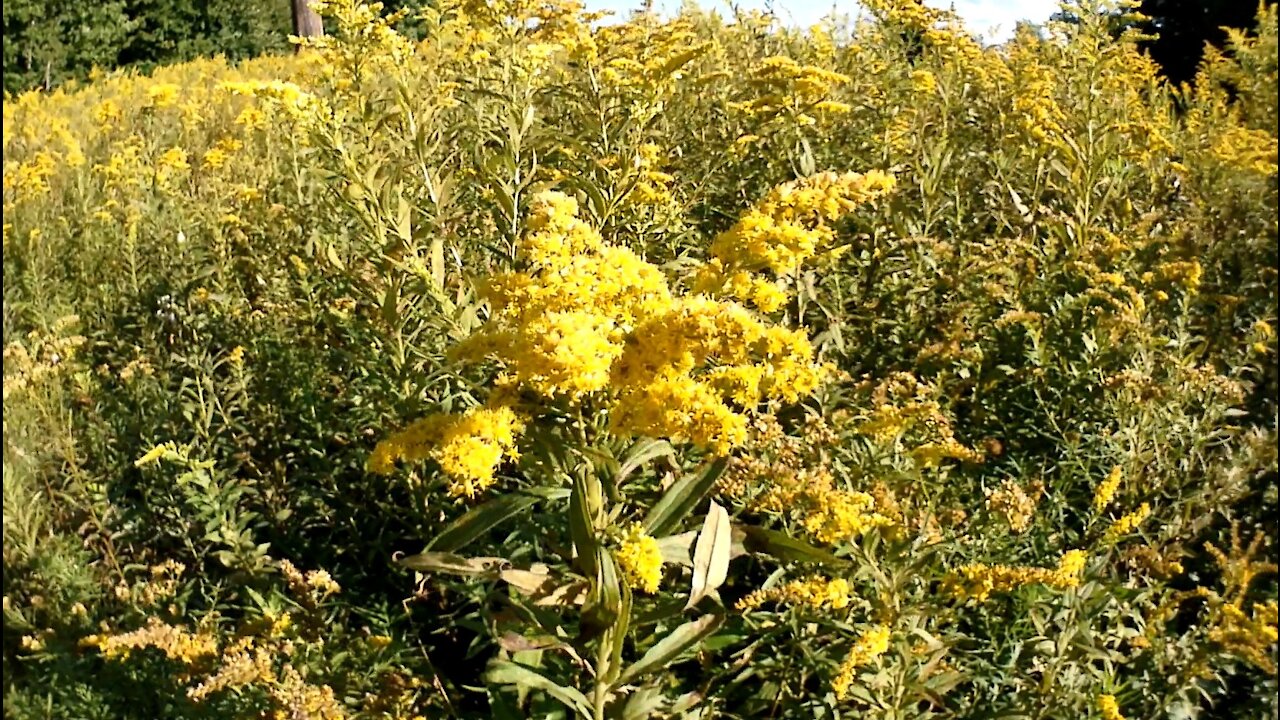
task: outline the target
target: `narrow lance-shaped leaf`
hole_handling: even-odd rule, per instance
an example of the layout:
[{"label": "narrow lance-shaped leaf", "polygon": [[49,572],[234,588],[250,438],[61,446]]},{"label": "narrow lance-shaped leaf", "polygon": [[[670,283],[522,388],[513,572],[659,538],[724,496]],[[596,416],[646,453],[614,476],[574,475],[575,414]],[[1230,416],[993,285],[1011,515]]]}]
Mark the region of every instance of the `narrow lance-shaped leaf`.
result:
[{"label": "narrow lance-shaped leaf", "polygon": [[486,681],[493,684],[522,686],[543,691],[571,709],[581,717],[592,717],[591,705],[586,696],[577,689],[560,685],[533,670],[509,661],[495,660],[490,662],[485,677]]},{"label": "narrow lance-shaped leaf", "polygon": [[675,452],[668,441],[659,439],[645,439],[636,444],[629,452],[618,470],[616,483],[620,486],[630,474],[651,460],[664,455],[670,456]]},{"label": "narrow lance-shaped leaf", "polygon": [[586,576],[598,575],[594,520],[592,483],[599,483],[593,478],[587,477],[586,473],[579,472],[575,475],[572,493],[570,498],[569,517],[570,534],[579,568]]},{"label": "narrow lance-shaped leaf", "polygon": [[728,458],[717,458],[697,472],[687,475],[672,485],[653,507],[647,517],[645,523],[647,531],[651,536],[660,536],[670,534],[678,525],[714,487],[728,465]]},{"label": "narrow lance-shaped leaf", "polygon": [[718,629],[723,622],[725,616],[718,614],[709,614],[680,626],[651,648],[638,661],[627,668],[618,679],[616,685],[626,684],[635,680],[647,673],[663,669],[684,652],[695,646]]},{"label": "narrow lance-shaped leaf", "polygon": [[838,557],[827,551],[791,537],[784,533],[755,526],[745,526],[743,529],[745,534],[744,547],[749,552],[762,552],[784,561],[817,563],[827,565],[847,565],[848,561]]},{"label": "narrow lance-shaped leaf", "polygon": [[507,559],[498,557],[480,557],[470,558],[446,552],[428,552],[397,559],[397,564],[418,572],[435,572],[467,576],[492,574],[511,564]]},{"label": "narrow lance-shaped leaf", "polygon": [[497,525],[527,509],[541,500],[561,498],[566,494],[563,490],[540,490],[504,495],[477,506],[453,522],[427,544],[427,549],[442,552],[453,552],[461,549]]}]

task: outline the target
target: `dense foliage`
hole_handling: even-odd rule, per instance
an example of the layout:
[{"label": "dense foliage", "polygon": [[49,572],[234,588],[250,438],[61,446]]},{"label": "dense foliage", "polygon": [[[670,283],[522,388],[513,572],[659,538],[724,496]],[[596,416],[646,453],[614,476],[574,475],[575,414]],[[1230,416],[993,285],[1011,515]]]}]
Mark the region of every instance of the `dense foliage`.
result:
[{"label": "dense foliage", "polygon": [[726,21],[697,11],[599,26],[573,2],[455,0],[409,18],[354,0],[319,3],[330,33],[297,56],[195,60],[4,101],[4,714],[10,718],[485,717],[1256,718],[1276,717],[1277,147],[1276,6],[1207,55],[1191,85],[1164,83],[1133,30],[1112,36],[1114,5],[1065,5],[1074,22],[1024,28],[1004,47],[984,48],[949,14],[906,0],[871,0],[865,21],[789,31],[759,13]]},{"label": "dense foliage", "polygon": [[110,69],[125,65],[147,70],[158,64],[175,62],[217,53],[236,60],[288,48],[287,38],[291,23],[288,3],[282,0],[268,3],[242,0],[109,0],[89,3],[72,0],[12,0],[3,4],[3,67],[5,92],[16,92],[40,86],[51,87],[71,79],[83,80],[95,68]]},{"label": "dense foliage", "polygon": [[1156,36],[1144,44],[1167,78],[1176,83],[1188,81],[1193,78],[1202,55],[1201,49],[1207,44],[1221,46],[1227,41],[1230,30],[1244,30],[1250,27],[1256,12],[1256,5],[1252,2],[1237,0],[1143,0],[1139,11],[1148,18],[1142,25]]}]

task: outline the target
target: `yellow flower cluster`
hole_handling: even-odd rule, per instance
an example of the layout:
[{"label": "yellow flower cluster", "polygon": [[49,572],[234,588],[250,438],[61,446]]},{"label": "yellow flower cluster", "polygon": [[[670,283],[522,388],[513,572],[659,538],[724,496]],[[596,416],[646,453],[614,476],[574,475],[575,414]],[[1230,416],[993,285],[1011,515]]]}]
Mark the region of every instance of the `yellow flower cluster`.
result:
[{"label": "yellow flower cluster", "polygon": [[893,523],[885,516],[875,511],[876,504],[872,495],[861,492],[824,488],[820,488],[803,494],[801,511],[806,513],[803,522],[804,529],[820,542],[830,544],[853,540],[873,528],[889,526]]},{"label": "yellow flower cluster", "polygon": [[807,606],[813,609],[829,608],[835,610],[846,608],[853,601],[852,589],[848,581],[842,578],[828,579],[817,576],[793,581],[772,588],[757,590],[740,599],[735,607],[739,611],[745,613],[756,609],[765,603],[772,602]]},{"label": "yellow flower cluster", "polygon": [[676,90],[689,62],[712,49],[714,43],[699,38],[692,17],[679,17],[665,23],[656,23],[648,16],[634,22],[603,27],[595,32],[595,43],[601,50],[602,69],[600,75],[603,84],[612,90],[642,97],[631,109],[643,120],[662,110],[658,101]]},{"label": "yellow flower cluster", "polygon": [[151,106],[157,108],[162,108],[171,106],[175,104],[182,89],[178,85],[171,83],[157,83],[148,88],[147,95]]},{"label": "yellow flower cluster", "polygon": [[1272,648],[1278,641],[1278,608],[1276,600],[1253,604],[1251,614],[1246,614],[1237,602],[1224,603],[1219,611],[1217,621],[1209,630],[1209,639],[1227,652],[1247,661],[1270,675],[1276,675],[1277,667],[1272,657]]},{"label": "yellow flower cluster", "polygon": [[984,458],[983,453],[968,447],[951,437],[945,437],[940,441],[926,443],[913,449],[911,453],[919,466],[924,468],[937,467],[943,460],[952,459],[967,463],[980,463]]},{"label": "yellow flower cluster", "polygon": [[1143,502],[1136,510],[1121,517],[1112,524],[1106,531],[1103,542],[1110,545],[1135,530],[1139,524],[1150,515],[1150,504]]},{"label": "yellow flower cluster", "polygon": [[397,461],[417,462],[427,459],[435,460],[450,480],[449,491],[453,497],[473,497],[493,484],[496,470],[502,462],[518,458],[516,444],[525,424],[509,406],[473,408],[461,414],[438,414],[425,417],[380,442],[369,458],[368,465],[371,471],[382,474],[391,473]]},{"label": "yellow flower cluster", "polygon": [[785,114],[801,126],[815,125],[818,119],[809,114],[815,112],[821,115],[843,115],[851,111],[851,105],[832,99],[832,93],[836,88],[850,82],[849,76],[816,66],[799,64],[794,59],[784,56],[774,56],[762,60],[752,72],[751,83],[760,95],[752,100],[734,103],[730,106],[750,116],[767,122]]},{"label": "yellow flower cluster", "polygon": [[985,459],[984,453],[960,443],[956,438],[950,421],[943,411],[936,397],[937,389],[931,384],[920,380],[911,374],[899,372],[877,381],[866,379],[859,383],[858,390],[872,389],[867,400],[871,409],[863,414],[856,426],[855,431],[870,438],[880,445],[893,449],[903,445],[917,465],[922,468],[936,467],[949,458],[968,463],[979,463]]},{"label": "yellow flower cluster", "polygon": [[852,684],[854,674],[857,669],[873,662],[888,650],[891,633],[889,627],[882,625],[874,625],[862,632],[840,666],[832,683],[832,688],[837,698],[841,700],[845,698]]},{"label": "yellow flower cluster", "polygon": [[891,526],[893,521],[877,510],[881,504],[869,493],[838,488],[822,451],[838,442],[837,436],[821,417],[815,416],[801,427],[799,437],[785,434],[775,418],[767,416],[757,419],[750,429],[747,451],[732,458],[720,483],[721,492],[732,498],[742,500],[754,512],[781,513],[796,519],[808,534],[822,543],[833,544],[854,540],[872,528]]},{"label": "yellow flower cluster", "polygon": [[716,289],[716,282],[729,282],[735,273],[767,270],[779,275],[791,273],[833,241],[836,235],[829,224],[848,214],[858,207],[893,190],[895,183],[893,176],[876,169],[863,174],[824,172],[777,186],[751,208],[729,229],[717,237],[710,250],[712,259],[698,279],[698,289],[705,292]]},{"label": "yellow flower cluster", "polygon": [[39,151],[28,160],[21,163],[6,163],[3,175],[3,186],[5,191],[13,191],[17,200],[39,197],[50,190],[50,181],[58,167],[58,157],[47,151]]},{"label": "yellow flower cluster", "polygon": [[276,709],[272,716],[273,720],[286,720],[297,717],[302,717],[314,720],[341,720],[347,717],[347,712],[338,700],[332,688],[327,685],[316,685],[306,682],[298,670],[290,664],[285,664],[277,680],[268,687],[271,698]]},{"label": "yellow flower cluster", "polygon": [[1115,465],[1104,480],[1097,486],[1093,499],[1093,508],[1095,512],[1101,514],[1111,502],[1123,478],[1123,471],[1121,466]]},{"label": "yellow flower cluster", "polygon": [[640,324],[626,342],[625,350],[613,368],[613,378],[619,394],[611,419],[615,432],[654,436],[681,437],[722,454],[747,439],[747,416],[727,405],[726,398],[748,412],[763,400],[776,399],[791,403],[812,392],[827,369],[814,362],[812,348],[803,332],[766,324],[741,305],[697,296],[674,300],[667,311]]},{"label": "yellow flower cluster", "polygon": [[54,380],[76,366],[75,360],[79,350],[87,341],[83,336],[66,334],[79,320],[77,316],[72,315],[57,319],[47,334],[33,331],[26,336],[25,342],[17,341],[6,344],[3,353],[4,372],[3,381],[3,397],[7,400],[11,394],[27,391]]},{"label": "yellow flower cluster", "polygon": [[144,467],[158,463],[160,460],[172,455],[177,456],[179,451],[175,443],[171,441],[165,443],[157,444],[137,459],[134,463],[135,467]]},{"label": "yellow flower cluster", "polygon": [[1188,261],[1176,261],[1163,264],[1159,268],[1160,279],[1183,286],[1190,294],[1198,291],[1203,275],[1203,268],[1199,262],[1195,260]]},{"label": "yellow flower cluster", "polygon": [[651,594],[657,592],[662,576],[662,555],[656,540],[644,532],[643,525],[634,522],[628,529],[620,544],[615,556],[629,586]]},{"label": "yellow flower cluster", "polygon": [[992,593],[1005,592],[1030,584],[1041,584],[1061,590],[1077,587],[1088,556],[1081,550],[1071,550],[1064,554],[1055,568],[1045,568],[976,564],[965,565],[949,575],[944,583],[949,593],[962,600],[971,599],[981,602],[989,598]]},{"label": "yellow flower cluster", "polygon": [[146,607],[156,606],[161,602],[174,596],[177,592],[181,576],[185,569],[184,564],[171,560],[167,560],[160,564],[150,567],[148,575],[131,583],[122,580],[114,586],[113,593],[117,600],[129,602]]},{"label": "yellow flower cluster", "polygon": [[1010,480],[1006,480],[996,489],[987,494],[986,504],[991,511],[1002,513],[1014,533],[1024,532],[1028,528],[1035,513],[1036,507],[1044,491],[1043,483],[1035,481],[1026,488]]},{"label": "yellow flower cluster", "polygon": [[1224,130],[1216,139],[1210,151],[1215,158],[1228,165],[1246,169],[1265,177],[1275,175],[1277,171],[1277,145],[1275,137],[1263,130],[1236,126]]},{"label": "yellow flower cluster", "polygon": [[803,333],[768,324],[740,305],[699,296],[673,297],[660,271],[627,249],[605,244],[598,232],[577,217],[577,202],[562,193],[548,192],[537,196],[520,252],[528,270],[497,275],[482,290],[494,309],[490,321],[454,351],[461,358],[493,357],[501,362],[513,383],[548,398],[564,398],[575,404],[594,392],[609,406],[612,432],[686,440],[723,454],[745,439],[747,418],[727,400],[748,413],[764,400],[777,399],[792,402],[814,390],[824,370],[814,361],[812,347]]},{"label": "yellow flower cluster", "polygon": [[48,633],[42,632],[35,635],[25,635],[21,638],[20,647],[25,653],[39,653],[45,650]]},{"label": "yellow flower cluster", "polygon": [[90,635],[80,640],[81,648],[97,647],[105,658],[118,661],[125,661],[134,650],[150,647],[158,649],[188,667],[213,665],[217,668],[187,689],[187,697],[196,702],[204,702],[216,693],[258,685],[267,692],[274,710],[272,717],[288,718],[292,712],[311,718],[345,718],[346,713],[328,686],[309,684],[288,661],[277,673],[276,658],[292,656],[298,648],[293,640],[272,640],[278,620],[264,625],[269,635],[258,638],[250,628],[243,627],[219,654],[217,638],[205,629],[193,632],[184,628],[171,626],[152,616],[145,627],[132,632],[106,636]]},{"label": "yellow flower cluster", "polygon": [[260,683],[269,683],[276,678],[272,649],[257,644],[257,637],[247,636],[234,641],[223,651],[218,670],[187,690],[187,696],[197,702],[203,701],[210,696],[223,690],[240,688]]},{"label": "yellow flower cluster", "polygon": [[326,570],[314,570],[304,573],[296,568],[288,559],[281,559],[277,565],[291,590],[296,596],[312,606],[331,595],[339,593],[342,589]]},{"label": "yellow flower cluster", "polygon": [[620,184],[628,189],[622,200],[623,206],[666,207],[673,203],[672,188],[676,180],[674,176],[661,170],[662,162],[662,152],[658,145],[651,143],[646,143],[639,146],[632,156],[614,155],[601,160],[601,164],[612,172],[618,173],[634,182]]},{"label": "yellow flower cluster", "polygon": [[1034,142],[1028,144],[1034,147],[1052,146],[1060,143],[1066,116],[1054,97],[1055,82],[1050,67],[1037,61],[1033,47],[1019,43],[1014,46],[1010,63],[1016,68],[1015,76],[1018,86],[1013,101],[1013,110],[1020,130]]},{"label": "yellow flower cluster", "polygon": [[859,383],[859,389],[871,388],[869,402],[873,409],[857,425],[856,430],[859,434],[868,436],[879,443],[890,443],[915,426],[929,428],[946,426],[949,422],[933,396],[937,389],[931,384],[920,380],[910,373],[898,372],[874,383],[869,378]]},{"label": "yellow flower cluster", "polygon": [[1121,714],[1118,703],[1114,695],[1106,694],[1100,694],[1098,700],[1098,706],[1103,720],[1125,720],[1124,716]]},{"label": "yellow flower cluster", "polygon": [[299,45],[314,50],[320,61],[323,73],[334,79],[339,87],[346,87],[346,83],[359,83],[365,76],[380,72],[402,71],[415,49],[412,43],[394,29],[409,13],[407,7],[383,16],[383,4],[379,2],[368,3],[361,0],[312,0],[311,6],[319,15],[330,18],[335,34],[296,39]]},{"label": "yellow flower cluster", "polygon": [[491,277],[481,292],[494,309],[490,322],[453,351],[455,356],[470,359],[494,354],[504,361],[515,382],[548,397],[565,396],[574,401],[585,394],[604,390],[611,381],[610,369],[623,353],[627,336],[638,323],[671,307],[672,298],[661,272],[625,248],[606,246],[596,230],[577,217],[578,207],[573,197],[550,191],[535,198],[527,230],[521,241],[522,258],[530,268],[525,272],[504,273]]},{"label": "yellow flower cluster", "polygon": [[189,665],[218,653],[217,637],[202,631],[194,632],[162,622],[159,618],[151,617],[145,627],[130,632],[105,636],[92,635],[80,640],[83,647],[96,647],[108,659],[125,659],[135,650],[151,647],[158,649],[171,659]]},{"label": "yellow flower cluster", "polygon": [[275,107],[282,109],[288,117],[303,124],[313,122],[323,115],[326,107],[324,101],[315,95],[304,90],[295,82],[276,80],[250,80],[248,81],[225,81],[219,87],[224,91],[237,95],[245,95],[267,100]]},{"label": "yellow flower cluster", "polygon": [[[1277,673],[1273,647],[1278,641],[1278,606],[1275,600],[1252,604],[1247,614],[1245,608],[1251,585],[1257,577],[1278,572],[1275,563],[1255,560],[1265,535],[1258,533],[1247,547],[1242,544],[1238,524],[1232,523],[1230,552],[1225,552],[1211,543],[1205,543],[1205,548],[1214,559],[1221,575],[1224,591],[1219,594],[1201,586],[1185,596],[1207,597],[1214,610],[1209,619],[1209,639],[1225,652],[1239,657],[1272,675]],[[1170,607],[1165,617],[1171,616],[1176,609],[1176,604]]]},{"label": "yellow flower cluster", "polygon": [[1148,545],[1139,545],[1129,549],[1125,554],[1126,559],[1131,565],[1156,577],[1167,578],[1182,574],[1185,569],[1177,556],[1171,553],[1163,553]]}]

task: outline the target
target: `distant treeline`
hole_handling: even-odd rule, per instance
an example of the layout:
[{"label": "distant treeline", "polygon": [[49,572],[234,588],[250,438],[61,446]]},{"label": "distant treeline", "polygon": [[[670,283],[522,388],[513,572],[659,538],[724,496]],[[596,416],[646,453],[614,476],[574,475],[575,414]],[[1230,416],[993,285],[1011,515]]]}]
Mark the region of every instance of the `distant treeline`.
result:
[{"label": "distant treeline", "polygon": [[[105,69],[133,66],[145,70],[152,66],[217,54],[236,59],[289,50],[288,36],[292,30],[291,0],[3,0],[3,56],[4,90],[11,93],[37,87],[51,87],[72,78],[83,78],[95,66]],[[387,9],[428,4],[428,0],[383,0]]]},{"label": "distant treeline", "polygon": [[[7,0],[3,4],[3,57],[4,89],[9,92],[56,85],[68,79],[84,77],[94,66],[108,69],[133,65],[142,69],[204,55],[222,54],[234,59],[287,50],[292,21],[289,0]],[[1192,77],[1205,41],[1220,45],[1226,37],[1219,27],[1249,28],[1253,23],[1256,5],[1249,0],[1145,0],[1140,11],[1153,18],[1146,28],[1162,36],[1148,47],[1169,78],[1178,82]],[[384,0],[387,9],[428,4],[431,0]]]}]

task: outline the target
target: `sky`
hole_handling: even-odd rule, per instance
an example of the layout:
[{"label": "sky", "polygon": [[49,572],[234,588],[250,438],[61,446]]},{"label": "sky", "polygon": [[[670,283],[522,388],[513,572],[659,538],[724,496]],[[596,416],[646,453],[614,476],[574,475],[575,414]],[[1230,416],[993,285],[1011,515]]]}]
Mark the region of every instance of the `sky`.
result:
[{"label": "sky", "polygon": [[[1011,37],[1017,21],[1025,19],[1041,23],[1058,9],[1058,0],[925,0],[926,5],[945,9],[953,4],[958,15],[969,25],[971,30],[993,41],[1000,41]],[[855,0],[772,0],[772,6],[781,20],[802,27],[811,25],[832,12],[833,5],[837,13],[856,17],[860,10]],[[624,19],[631,10],[638,9],[644,4],[643,0],[584,0],[589,10],[611,10]],[[703,8],[723,10],[727,16],[731,2],[744,9],[765,9],[770,0],[698,0],[698,5]],[[673,13],[679,9],[682,0],[654,0],[654,8],[660,12]],[[991,32],[997,25],[999,31]]]}]

